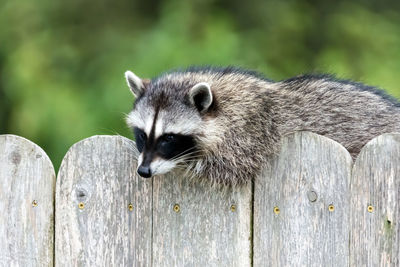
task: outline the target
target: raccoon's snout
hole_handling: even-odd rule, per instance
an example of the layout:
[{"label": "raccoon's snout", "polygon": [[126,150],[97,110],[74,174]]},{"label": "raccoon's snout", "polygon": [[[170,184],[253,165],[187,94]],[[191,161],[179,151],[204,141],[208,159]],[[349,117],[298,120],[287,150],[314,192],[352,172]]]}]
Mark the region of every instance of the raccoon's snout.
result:
[{"label": "raccoon's snout", "polygon": [[152,170],[151,166],[152,158],[151,160],[151,155],[147,154],[145,156],[144,152],[139,155],[138,162],[139,167],[137,168],[137,172],[141,177],[146,178],[151,178],[154,173]]},{"label": "raccoon's snout", "polygon": [[149,166],[146,166],[140,165],[138,169],[137,168],[137,173],[142,177],[146,178],[150,178],[152,175],[152,174],[151,170]]}]

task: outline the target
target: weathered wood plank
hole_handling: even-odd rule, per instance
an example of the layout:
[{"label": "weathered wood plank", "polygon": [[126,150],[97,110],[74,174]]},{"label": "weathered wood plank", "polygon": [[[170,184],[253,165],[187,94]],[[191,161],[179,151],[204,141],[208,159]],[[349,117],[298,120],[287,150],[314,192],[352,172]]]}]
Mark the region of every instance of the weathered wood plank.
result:
[{"label": "weathered wood plank", "polygon": [[[349,254],[348,246],[349,242],[349,183],[351,174],[352,160],[348,152],[339,144],[327,138],[311,133],[300,132],[283,138],[281,152],[256,180],[254,198],[254,266],[348,266]],[[279,211],[274,209],[279,207]]]},{"label": "weathered wood plank", "polygon": [[[119,136],[94,136],[75,144],[69,151],[63,161],[59,172],[56,189],[56,266],[151,266],[152,193],[152,181],[143,179],[136,176],[136,155],[134,142]],[[132,211],[128,208],[132,203]]]},{"label": "weathered wood plank", "polygon": [[351,197],[351,224],[350,247],[350,266],[400,266],[400,134],[385,134],[370,141],[361,151],[354,165],[351,187],[352,192]]},{"label": "weathered wood plank", "polygon": [[54,208],[55,174],[52,164],[45,152],[39,147],[33,143],[21,137],[10,135],[0,135],[0,210],[1,214],[0,219],[0,266],[53,266],[54,226]]},{"label": "weathered wood plank", "polygon": [[250,226],[251,210],[251,185],[236,190],[228,190],[224,192],[217,188],[213,188],[209,185],[188,181],[186,177],[176,177],[169,175],[154,178],[153,191],[153,266],[238,266],[242,267],[250,266],[251,256],[251,230]]}]

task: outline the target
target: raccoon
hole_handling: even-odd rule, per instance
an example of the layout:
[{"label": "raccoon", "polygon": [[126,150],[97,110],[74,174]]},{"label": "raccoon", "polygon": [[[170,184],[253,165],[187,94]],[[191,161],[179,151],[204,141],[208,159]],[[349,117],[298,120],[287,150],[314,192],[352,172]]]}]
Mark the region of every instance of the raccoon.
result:
[{"label": "raccoon", "polygon": [[281,136],[298,131],[310,131],[328,137],[342,144],[350,153],[354,159],[366,143],[374,137],[386,132],[400,132],[400,105],[397,101],[376,88],[349,81],[337,79],[330,75],[303,75],[277,82],[267,79],[261,74],[232,67],[221,68],[207,67],[192,67],[187,69],[168,72],[150,80],[142,79],[128,70],[125,75],[130,89],[136,99],[133,110],[129,113],[126,120],[129,127],[133,129],[139,155],[137,173],[146,178],[165,173],[175,169],[182,169],[196,177],[205,177],[211,181],[220,184],[236,185],[245,183],[257,176],[263,165],[279,150]]}]

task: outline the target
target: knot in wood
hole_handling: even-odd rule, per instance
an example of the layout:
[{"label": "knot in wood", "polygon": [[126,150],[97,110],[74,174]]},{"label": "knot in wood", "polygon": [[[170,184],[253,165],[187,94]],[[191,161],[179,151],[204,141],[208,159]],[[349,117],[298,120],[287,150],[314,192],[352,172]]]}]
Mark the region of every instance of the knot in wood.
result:
[{"label": "knot in wood", "polygon": [[316,201],[318,196],[317,195],[315,191],[309,191],[307,194],[307,196],[310,202],[314,202]]}]

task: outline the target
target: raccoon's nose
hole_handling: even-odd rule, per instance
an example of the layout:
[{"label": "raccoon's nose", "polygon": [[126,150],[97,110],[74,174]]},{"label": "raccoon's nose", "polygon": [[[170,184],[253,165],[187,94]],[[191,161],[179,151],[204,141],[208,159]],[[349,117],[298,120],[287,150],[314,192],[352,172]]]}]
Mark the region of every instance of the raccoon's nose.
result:
[{"label": "raccoon's nose", "polygon": [[145,166],[141,165],[137,170],[138,174],[142,177],[146,178],[150,178],[151,176],[151,171],[149,166]]}]

